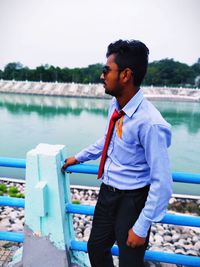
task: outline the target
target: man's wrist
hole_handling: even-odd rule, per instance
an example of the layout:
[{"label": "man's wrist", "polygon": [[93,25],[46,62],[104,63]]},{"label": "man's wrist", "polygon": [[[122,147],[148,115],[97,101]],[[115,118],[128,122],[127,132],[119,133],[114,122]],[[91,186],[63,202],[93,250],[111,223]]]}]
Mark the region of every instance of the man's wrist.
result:
[{"label": "man's wrist", "polygon": [[151,222],[149,221],[145,221],[141,222],[137,221],[136,222],[132,228],[135,234],[139,236],[140,237],[145,238],[147,236],[149,228],[151,227]]}]

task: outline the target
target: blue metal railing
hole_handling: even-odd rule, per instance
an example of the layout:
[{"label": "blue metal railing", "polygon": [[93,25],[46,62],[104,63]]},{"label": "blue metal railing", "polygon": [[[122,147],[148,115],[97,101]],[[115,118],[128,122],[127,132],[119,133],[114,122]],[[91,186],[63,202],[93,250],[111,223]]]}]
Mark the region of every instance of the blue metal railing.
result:
[{"label": "blue metal railing", "polygon": [[[200,267],[200,257],[182,255],[180,254],[174,254],[165,252],[151,251],[147,250],[145,254],[145,260],[180,264],[188,266]],[[200,217],[194,216],[189,216],[170,214],[166,214],[165,217],[158,223],[163,223],[186,226],[200,227]],[[200,174],[185,173],[175,172],[177,173],[172,173],[173,181],[176,182],[191,183],[200,184]],[[66,212],[70,213],[77,214],[93,215],[94,211],[94,206],[71,204],[66,204]],[[94,165],[82,164],[78,164],[67,168],[67,172],[91,174],[98,174],[98,166]],[[24,159],[6,158],[0,158],[0,166],[5,167],[26,168],[26,162]],[[0,198],[0,206],[9,206],[23,208],[25,204],[24,199],[14,198],[2,196]],[[0,240],[5,240],[15,242],[23,242],[24,238],[23,233],[10,232],[6,232],[0,231]],[[87,243],[79,241],[71,240],[71,249],[78,251],[83,251],[87,252]],[[112,251],[113,255],[117,255],[119,254],[117,246],[113,246]]]},{"label": "blue metal railing", "polygon": [[24,234],[19,232],[14,232],[0,231],[0,240],[8,241],[12,242],[16,242],[20,243],[24,242]]},{"label": "blue metal railing", "polygon": [[25,206],[25,200],[22,198],[9,197],[5,196],[0,196],[0,206],[7,206],[20,208],[24,208]]},{"label": "blue metal railing", "polygon": [[[173,171],[172,176],[174,182],[189,183],[196,184],[200,184],[200,174],[180,172],[174,172]],[[93,174],[97,174],[98,172],[98,165],[82,164],[76,164],[78,165],[74,165],[67,168],[66,171],[70,173],[74,173]],[[22,168],[26,168],[26,161],[25,159],[11,158],[0,157],[0,167],[7,167]]]},{"label": "blue metal railing", "polygon": [[[180,254],[167,253],[167,252],[163,253],[163,252],[154,251],[146,250],[145,255],[145,260],[150,261],[165,262],[175,264],[181,264],[185,266],[189,266],[198,267],[200,266],[200,257],[182,255]],[[24,237],[23,233],[4,232],[0,232],[0,240],[4,240],[14,242],[22,242],[24,241]],[[70,248],[75,251],[80,251],[87,252],[87,242],[71,240],[71,246]],[[117,246],[115,244],[112,248],[112,254],[116,256],[120,255],[119,254],[119,251]]]},{"label": "blue metal railing", "polygon": [[[159,223],[168,224],[172,224],[181,226],[200,227],[200,217],[196,216],[189,216],[172,214],[168,213],[164,217]],[[66,204],[66,213],[79,214],[89,215],[93,216],[94,212],[94,206],[86,205],[73,204],[69,203],[71,204]],[[8,206],[13,207],[24,208],[25,204],[25,200],[21,198],[8,197],[4,196],[0,196],[0,206]]]},{"label": "blue metal railing", "polygon": [[[182,255],[180,254],[166,253],[168,252],[162,253],[164,252],[146,250],[145,255],[145,257],[144,257],[146,261],[151,261],[164,262],[181,265],[188,266],[200,267],[200,257]],[[77,251],[82,251],[87,252],[87,242],[73,240],[72,242],[71,240],[71,249]],[[114,245],[111,250],[113,255],[116,256],[120,255],[119,254],[119,250],[117,246],[115,245]]]},{"label": "blue metal railing", "polygon": [[22,168],[26,168],[26,163],[25,159],[11,158],[0,157],[0,166],[3,167],[7,167]]}]

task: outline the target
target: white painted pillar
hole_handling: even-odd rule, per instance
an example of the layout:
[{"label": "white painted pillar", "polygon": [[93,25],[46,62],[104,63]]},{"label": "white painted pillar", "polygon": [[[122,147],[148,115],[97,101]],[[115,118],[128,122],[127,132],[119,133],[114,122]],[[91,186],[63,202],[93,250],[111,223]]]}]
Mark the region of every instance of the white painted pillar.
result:
[{"label": "white painted pillar", "polygon": [[25,203],[25,230],[24,228],[25,237],[23,249],[23,253],[21,262],[13,266],[36,267],[47,267],[89,266],[87,254],[82,252],[78,252],[72,253],[69,248],[71,240],[75,239],[72,219],[72,215],[66,213],[66,204],[71,202],[69,179],[68,174],[63,175],[61,171],[61,167],[67,155],[66,148],[62,145],[57,145],[39,144],[36,148],[28,152],[26,162],[26,180]]}]

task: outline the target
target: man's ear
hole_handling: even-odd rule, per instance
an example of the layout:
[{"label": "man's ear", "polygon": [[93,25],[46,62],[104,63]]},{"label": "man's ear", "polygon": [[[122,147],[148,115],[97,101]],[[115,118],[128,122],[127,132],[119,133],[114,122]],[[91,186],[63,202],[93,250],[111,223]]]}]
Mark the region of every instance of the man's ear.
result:
[{"label": "man's ear", "polygon": [[133,71],[129,68],[127,68],[123,70],[122,73],[121,72],[123,82],[126,83],[130,81],[130,79],[134,78],[132,77],[133,75]]}]

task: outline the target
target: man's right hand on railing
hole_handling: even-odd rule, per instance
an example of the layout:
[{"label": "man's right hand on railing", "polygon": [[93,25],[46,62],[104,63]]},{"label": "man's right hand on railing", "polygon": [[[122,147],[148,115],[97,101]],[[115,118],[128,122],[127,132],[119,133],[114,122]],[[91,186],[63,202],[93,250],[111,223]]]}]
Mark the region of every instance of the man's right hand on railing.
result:
[{"label": "man's right hand on railing", "polygon": [[62,166],[61,171],[64,175],[65,172],[65,169],[69,166],[76,164],[80,163],[79,162],[75,157],[68,157],[70,158],[66,158],[65,161],[64,165]]}]

